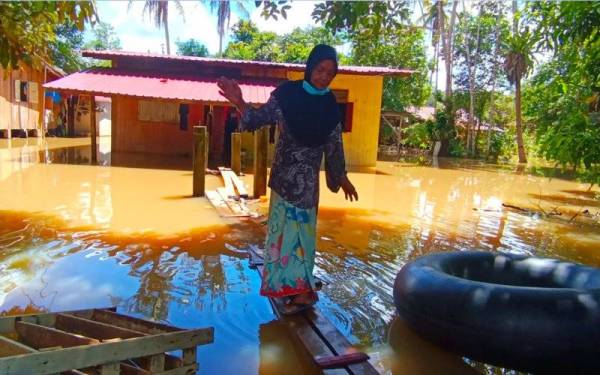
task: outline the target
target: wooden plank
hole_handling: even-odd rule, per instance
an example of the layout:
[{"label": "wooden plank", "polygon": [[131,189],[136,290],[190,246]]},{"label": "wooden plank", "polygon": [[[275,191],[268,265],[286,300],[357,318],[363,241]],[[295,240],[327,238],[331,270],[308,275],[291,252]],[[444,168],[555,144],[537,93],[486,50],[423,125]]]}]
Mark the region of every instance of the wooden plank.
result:
[{"label": "wooden plank", "polygon": [[214,328],[205,328],[184,331],[170,332],[158,335],[135,338],[114,342],[107,342],[86,346],[71,347],[55,351],[41,352],[5,358],[0,358],[0,374],[50,374],[77,368],[84,368],[101,364],[121,361],[134,357],[142,357],[209,343],[214,339]]},{"label": "wooden plank", "polygon": [[236,175],[240,175],[241,171],[241,163],[242,137],[241,133],[235,133],[235,132],[231,134],[231,169]]},{"label": "wooden plank", "polygon": [[224,167],[219,167],[218,169],[220,173],[224,183],[226,195],[227,198],[238,198],[238,196],[235,190],[234,184],[229,173],[228,173],[227,169],[223,168]]},{"label": "wooden plank", "polygon": [[353,352],[347,354],[339,355],[324,357],[315,357],[317,363],[320,368],[325,369],[341,368],[347,365],[364,362],[368,360],[369,356],[362,352]]},{"label": "wooden plank", "polygon": [[[313,309],[304,313],[304,316],[310,323],[329,344],[336,355],[342,355],[356,351],[353,346],[344,335],[343,336],[332,323],[328,319],[323,316],[322,312],[317,309]],[[379,372],[367,361],[350,365],[348,367],[353,373],[371,375],[379,374]]]},{"label": "wooden plank", "polygon": [[142,368],[138,367],[125,363],[121,362],[120,367],[121,375],[151,375],[151,372]]},{"label": "wooden plank", "polygon": [[227,197],[227,190],[224,188],[217,188],[218,193],[234,215],[240,217],[245,217],[250,216],[250,212],[246,209],[245,211],[239,203],[232,199]]},{"label": "wooden plank", "polygon": [[269,127],[263,127],[255,132],[254,153],[254,167],[253,196],[256,198],[266,195],[267,187],[267,161],[268,145]]},{"label": "wooden plank", "polygon": [[[238,192],[233,194],[242,198],[248,198],[248,193],[246,188],[243,182],[232,170],[225,168],[220,167],[219,170],[223,177],[224,181],[229,181],[225,183],[227,187],[227,183],[233,187]],[[229,192],[229,187],[228,190]]]},{"label": "wooden plank", "polygon": [[108,310],[99,309],[93,311],[91,319],[95,321],[111,324],[118,327],[127,329],[147,334],[157,334],[171,332],[180,332],[185,331],[179,328],[167,325],[133,317],[119,314]]},{"label": "wooden plank", "polygon": [[[15,332],[15,325],[16,321],[26,321],[50,327],[54,326],[56,313],[39,313],[35,314],[31,314],[0,317],[0,334],[5,334]],[[65,312],[67,314],[76,314],[77,316],[90,317],[94,309],[84,309],[80,310],[76,310]],[[104,310],[116,310],[115,306],[108,308],[104,308]]]},{"label": "wooden plank", "polygon": [[20,341],[22,341],[27,345],[36,349],[60,346],[61,347],[70,347],[82,345],[97,344],[98,340],[61,331],[53,328],[25,322],[18,321],[15,325],[16,331],[18,333]]},{"label": "wooden plank", "polygon": [[105,323],[91,320],[71,315],[63,314],[57,314],[56,319],[55,328],[61,330],[82,335],[100,340],[104,340],[116,338],[126,339],[129,338],[144,336],[144,333],[129,329],[120,327]]},{"label": "wooden plank", "polygon": [[96,109],[95,111],[96,106],[95,97],[94,95],[90,95],[90,128],[91,132],[90,137],[91,135],[91,162],[93,165],[97,164],[97,139],[96,116]]},{"label": "wooden plank", "polygon": [[[206,197],[217,211],[218,214],[222,217],[228,218],[235,217],[239,217],[239,215],[234,214],[229,207],[226,202],[217,191],[210,190],[212,191],[206,191]],[[247,216],[246,214],[242,216]]]},{"label": "wooden plank", "polygon": [[168,370],[166,370],[163,372],[154,373],[153,375],[192,375],[197,373],[198,371],[198,367],[199,367],[197,363],[194,363],[194,364],[176,368]]},{"label": "wooden plank", "polygon": [[100,367],[100,375],[119,375],[120,373],[120,365],[117,361],[117,363],[113,363],[105,364]]},{"label": "wooden plank", "polygon": [[141,362],[143,365],[143,367],[152,373],[166,370],[165,369],[165,356],[163,352],[158,354],[146,357],[143,357]]},{"label": "wooden plank", "polygon": [[205,126],[194,126],[193,131],[194,142],[193,155],[193,196],[204,196],[205,192],[205,173],[207,165],[207,152],[208,148],[207,143],[208,140],[207,135],[207,130]]},{"label": "wooden plank", "polygon": [[0,357],[4,357],[23,354],[32,353],[36,352],[35,349],[23,344],[19,342],[0,335]]},{"label": "wooden plank", "polygon": [[[338,355],[346,354],[352,350],[352,346],[349,342],[322,314],[318,309],[314,308],[300,314],[285,316],[281,312],[282,299],[268,298],[271,304],[274,312],[277,317],[288,324],[289,329],[296,335],[304,347],[317,363],[317,358],[327,357],[331,358]],[[328,375],[341,374],[359,374],[374,375],[380,373],[368,362],[362,362],[341,368],[325,369],[324,373]],[[256,264],[256,267],[262,278],[263,268],[263,264]],[[253,256],[254,251],[251,251],[251,256],[261,258],[257,251]]]},{"label": "wooden plank", "polygon": [[[197,348],[195,347],[190,347],[192,348],[187,348],[183,349],[183,353],[182,364],[186,366],[189,365],[196,363],[197,353]],[[180,365],[181,366],[176,366],[178,367],[182,366]]]}]

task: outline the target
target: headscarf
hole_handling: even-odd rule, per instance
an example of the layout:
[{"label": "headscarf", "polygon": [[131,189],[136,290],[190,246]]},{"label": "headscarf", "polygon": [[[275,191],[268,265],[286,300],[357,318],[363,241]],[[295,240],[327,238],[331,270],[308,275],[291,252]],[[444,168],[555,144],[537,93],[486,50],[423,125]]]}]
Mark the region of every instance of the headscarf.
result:
[{"label": "headscarf", "polygon": [[[318,94],[312,94],[303,88],[304,80],[289,81],[279,86],[273,93],[277,100],[287,125],[294,139],[301,144],[308,147],[317,147],[326,143],[330,135],[340,121],[339,109],[334,95],[330,91]],[[335,48],[321,43],[313,48],[306,62],[305,81],[310,84],[310,78],[314,69],[321,61],[330,60],[334,62],[336,75],[338,66]]]}]

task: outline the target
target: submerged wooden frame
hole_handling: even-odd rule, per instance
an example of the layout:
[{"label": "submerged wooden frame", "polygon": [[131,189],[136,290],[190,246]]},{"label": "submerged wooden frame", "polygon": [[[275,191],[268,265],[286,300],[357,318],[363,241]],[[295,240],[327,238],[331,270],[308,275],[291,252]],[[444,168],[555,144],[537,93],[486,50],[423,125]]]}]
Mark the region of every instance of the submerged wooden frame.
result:
[{"label": "submerged wooden frame", "polygon": [[[0,374],[52,374],[56,373],[83,374],[89,373],[106,375],[119,374],[192,374],[197,372],[196,346],[212,343],[214,339],[214,328],[184,329],[115,313],[116,308],[105,308],[14,316],[0,318]],[[182,349],[182,357],[165,353]]]}]

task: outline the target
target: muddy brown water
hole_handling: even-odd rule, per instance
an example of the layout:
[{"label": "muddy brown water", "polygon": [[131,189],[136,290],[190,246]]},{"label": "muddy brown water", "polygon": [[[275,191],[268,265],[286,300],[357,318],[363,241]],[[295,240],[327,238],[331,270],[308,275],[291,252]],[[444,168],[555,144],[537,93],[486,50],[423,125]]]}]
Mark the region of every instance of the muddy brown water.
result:
[{"label": "muddy brown water", "polygon": [[[111,155],[108,139],[101,139],[99,165],[90,167],[88,139],[0,139],[0,311],[4,314],[116,306],[119,311],[184,327],[215,326],[215,342],[198,350],[201,374],[302,374],[316,372],[274,317],[266,300],[258,295],[260,279],[240,252],[249,245],[262,245],[263,232],[255,223],[223,221],[204,198],[191,198],[192,178],[189,159],[142,155]],[[417,256],[435,251],[476,249],[548,256],[600,267],[600,228],[597,223],[600,202],[598,190],[556,174],[548,177],[534,175],[530,169],[461,161],[441,161],[436,164],[381,162],[374,168],[349,173],[359,193],[360,201],[353,203],[322,189],[318,224],[319,248],[315,271],[326,283],[319,306],[328,318],[354,343],[372,356],[374,364],[387,374],[448,374],[491,373],[499,371],[458,357],[417,337],[395,314],[392,296],[393,279],[401,266]],[[215,187],[221,182],[209,175],[206,186]],[[257,209],[266,210],[264,201]],[[244,177],[251,187],[251,176]]]}]

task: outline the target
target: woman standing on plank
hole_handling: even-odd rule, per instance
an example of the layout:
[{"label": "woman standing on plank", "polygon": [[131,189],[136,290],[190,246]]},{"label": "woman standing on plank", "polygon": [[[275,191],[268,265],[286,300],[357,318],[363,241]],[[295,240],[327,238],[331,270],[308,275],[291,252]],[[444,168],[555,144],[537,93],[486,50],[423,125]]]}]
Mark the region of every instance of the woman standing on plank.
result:
[{"label": "woman standing on plank", "polygon": [[290,297],[283,313],[295,313],[313,305],[318,299],[315,289],[315,279],[313,275],[316,241],[316,220],[319,197],[319,171],[324,154],[327,186],[333,192],[338,192],[341,186],[347,200],[358,200],[357,191],[347,177],[341,133],[340,116],[336,100],[329,87],[338,70],[337,55],[333,47],[326,45],[317,45],[311,52],[307,60],[304,80],[286,82],[273,91],[267,103],[256,109],[245,103],[239,85],[233,80],[221,78],[218,83],[222,95],[238,108],[242,115],[240,126],[243,131],[254,131],[263,126],[277,124],[280,131],[270,175],[269,185],[271,194],[265,254],[265,262],[261,294],[270,297]]}]

